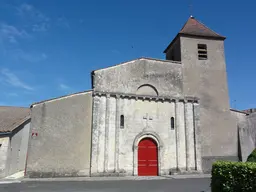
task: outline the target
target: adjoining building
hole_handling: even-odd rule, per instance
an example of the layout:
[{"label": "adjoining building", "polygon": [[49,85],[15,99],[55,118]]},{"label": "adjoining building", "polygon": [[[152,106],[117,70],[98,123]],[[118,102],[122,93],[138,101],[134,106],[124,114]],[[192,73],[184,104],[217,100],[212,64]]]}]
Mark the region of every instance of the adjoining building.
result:
[{"label": "adjoining building", "polygon": [[12,107],[0,106],[0,178],[3,178],[19,172],[24,175],[27,154],[29,134],[30,128],[30,108]]}]

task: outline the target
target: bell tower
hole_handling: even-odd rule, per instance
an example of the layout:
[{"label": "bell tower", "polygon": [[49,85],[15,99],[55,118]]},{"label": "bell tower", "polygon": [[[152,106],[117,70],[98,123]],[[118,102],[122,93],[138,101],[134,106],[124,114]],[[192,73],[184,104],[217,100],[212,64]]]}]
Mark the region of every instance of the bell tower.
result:
[{"label": "bell tower", "polygon": [[231,116],[227,81],[226,66],[224,48],[224,43],[225,37],[215,32],[191,16],[174,39],[165,50],[166,58],[168,60],[180,61],[182,66],[183,74],[183,95],[200,97],[200,113],[202,149],[202,158],[203,168],[206,173],[210,171],[212,163],[216,160],[237,160],[238,156],[237,132],[236,125]]}]

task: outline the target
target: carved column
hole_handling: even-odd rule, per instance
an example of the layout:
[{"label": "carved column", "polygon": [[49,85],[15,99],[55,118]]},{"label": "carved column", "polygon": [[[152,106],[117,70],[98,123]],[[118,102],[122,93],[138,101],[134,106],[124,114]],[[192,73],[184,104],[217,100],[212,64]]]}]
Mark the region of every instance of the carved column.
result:
[{"label": "carved column", "polygon": [[106,97],[104,96],[102,96],[100,100],[98,117],[99,119],[99,123],[97,129],[98,127],[98,173],[102,173],[104,172],[105,164],[105,133],[106,117]]},{"label": "carved column", "polygon": [[194,121],[193,112],[193,104],[191,103],[185,103],[185,116],[186,134],[186,154],[187,168],[188,172],[190,170],[195,170],[195,158],[194,141],[194,124],[193,119]]},{"label": "carved column", "polygon": [[115,139],[116,143],[115,147],[116,145],[115,154],[115,172],[119,173],[119,137],[120,121],[120,95],[117,95],[116,98],[116,130]]},{"label": "carved column", "polygon": [[104,172],[108,172],[108,159],[109,149],[108,145],[109,141],[109,126],[110,110],[110,96],[108,93],[106,96],[106,107],[105,112],[106,110],[105,117],[105,140],[104,138],[105,142],[104,147],[105,148],[104,153]]},{"label": "carved column", "polygon": [[108,152],[107,156],[108,160],[108,169],[107,169],[109,173],[114,173],[115,167],[115,163],[116,145],[116,98],[114,97],[110,97],[109,99],[108,108],[109,106],[108,113],[109,120],[108,122],[109,126],[108,127]]},{"label": "carved column", "polygon": [[99,113],[100,97],[96,95],[96,96],[93,97],[93,114],[92,131],[92,146],[91,151],[92,149],[91,158],[91,174],[93,175],[97,173],[98,171],[98,142],[99,132],[98,128],[99,122]]},{"label": "carved column", "polygon": [[186,170],[186,144],[185,131],[184,114],[184,103],[179,101],[176,101],[176,128],[177,134],[176,132],[177,140],[177,161],[178,167],[177,167],[179,171],[183,171]]},{"label": "carved column", "polygon": [[194,129],[195,145],[194,149],[195,147],[196,165],[196,170],[200,172],[202,172],[202,168],[201,153],[201,140],[200,121],[200,108],[199,104],[195,103],[194,103],[193,107],[194,111]]},{"label": "carved column", "polygon": [[176,152],[177,147],[176,134],[176,128],[174,124],[174,129],[172,129],[171,124],[171,117],[175,118],[174,119],[174,122],[176,122],[175,111],[175,102],[174,102],[171,100],[169,104],[171,109],[171,115],[169,121],[170,119],[169,130],[169,146],[166,146],[166,148],[170,148],[168,150],[167,156],[168,155],[169,162],[168,164],[171,169],[171,171],[175,171],[174,170],[177,166],[177,150]]}]

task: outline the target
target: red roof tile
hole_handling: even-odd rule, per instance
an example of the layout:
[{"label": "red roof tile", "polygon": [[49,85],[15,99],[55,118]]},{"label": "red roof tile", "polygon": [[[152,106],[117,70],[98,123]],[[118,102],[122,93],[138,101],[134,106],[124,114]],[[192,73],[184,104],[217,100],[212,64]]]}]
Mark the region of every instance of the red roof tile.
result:
[{"label": "red roof tile", "polygon": [[225,37],[215,32],[197,20],[193,17],[190,17],[186,23],[180,31],[179,34],[193,35],[207,37],[213,37],[218,38],[225,39]]},{"label": "red roof tile", "polygon": [[179,36],[184,35],[194,36],[201,37],[211,38],[225,40],[223,39],[227,38],[215,32],[197,20],[193,17],[191,16],[187,21],[185,24],[174,39],[173,40],[168,46],[165,50],[164,53],[168,52],[167,51]]}]

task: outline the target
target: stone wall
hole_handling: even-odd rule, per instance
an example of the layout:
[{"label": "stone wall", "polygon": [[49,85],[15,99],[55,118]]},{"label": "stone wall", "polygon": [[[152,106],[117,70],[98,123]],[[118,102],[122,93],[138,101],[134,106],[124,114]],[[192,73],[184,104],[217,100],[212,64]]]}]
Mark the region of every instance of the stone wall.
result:
[{"label": "stone wall", "polygon": [[28,155],[26,177],[41,177],[89,176],[90,172],[91,132],[92,110],[92,92],[84,92],[63,97],[36,104],[32,106],[31,127]]},{"label": "stone wall", "polygon": [[246,117],[247,118],[243,121],[242,121],[238,124],[239,134],[240,148],[242,161],[246,161],[251,152],[256,148],[256,113],[253,113]]},{"label": "stone wall", "polygon": [[25,171],[25,167],[27,155],[28,143],[30,128],[30,121],[28,121],[18,127],[10,137],[10,151],[8,155],[7,170],[7,175],[11,175],[18,172],[23,171]]},{"label": "stone wall", "polygon": [[247,113],[240,111],[232,109],[230,110],[231,112],[231,114],[234,119],[235,120],[237,125],[241,122],[245,120],[247,116]]},{"label": "stone wall", "polygon": [[176,63],[171,61],[158,60],[142,58],[128,62],[115,66],[103,69],[94,71],[93,78],[93,87],[94,91],[111,92],[117,92],[131,94],[135,94],[140,86],[147,84],[151,85],[157,89],[159,96],[174,96],[178,97],[183,95],[182,86],[182,67],[180,63]]},{"label": "stone wall", "polygon": [[30,127],[30,120],[28,120],[18,127],[10,134],[0,137],[0,145],[1,143],[0,152],[0,178],[12,175],[13,174],[25,170],[26,159],[27,155],[28,142]]},{"label": "stone wall", "polygon": [[180,39],[177,39],[167,51],[166,54],[166,60],[182,61],[181,60],[181,52]]},{"label": "stone wall", "polygon": [[[224,42],[220,40],[215,40],[203,38],[189,37],[180,37],[181,51],[181,59],[183,71],[183,87],[184,95],[196,96],[196,97],[200,98],[200,118],[202,134],[202,145],[203,167],[205,172],[210,172],[213,162],[220,159],[238,160],[238,136],[236,123],[230,113],[229,98],[227,80],[226,68],[224,48]],[[207,44],[207,60],[198,60],[198,52],[197,48],[198,44]]]},{"label": "stone wall", "polygon": [[2,178],[6,176],[7,175],[6,171],[6,167],[8,155],[9,147],[9,136],[3,135],[4,136],[0,136],[0,146],[1,144],[0,151],[0,178]]},{"label": "stone wall", "polygon": [[[145,96],[127,95],[124,94],[120,95],[112,93],[95,93],[94,97],[93,116],[92,143],[92,165],[91,176],[116,175],[137,175],[137,162],[138,144],[140,140],[145,137],[153,138],[158,143],[159,165],[159,175],[166,175],[177,171],[201,171],[201,166],[199,118],[199,108],[197,103],[193,103],[194,100],[187,101],[183,100],[177,100],[169,98],[162,98]],[[174,130],[171,129],[171,117],[174,117],[176,124]],[[120,127],[120,116],[124,115],[124,127]]]}]

